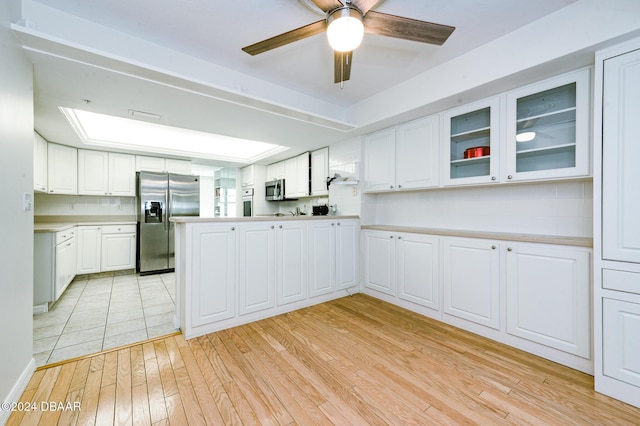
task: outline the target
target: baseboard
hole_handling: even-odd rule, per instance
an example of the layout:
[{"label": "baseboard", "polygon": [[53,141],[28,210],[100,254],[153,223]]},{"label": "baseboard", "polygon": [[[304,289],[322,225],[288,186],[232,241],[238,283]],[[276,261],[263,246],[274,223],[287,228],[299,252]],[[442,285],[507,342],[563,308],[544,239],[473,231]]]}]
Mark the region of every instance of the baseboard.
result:
[{"label": "baseboard", "polygon": [[[27,386],[36,368],[36,363],[34,358],[31,358],[31,360],[23,371],[18,380],[14,385],[10,392],[6,398],[3,402],[18,402],[23,393]],[[4,425],[7,421],[12,411],[0,410],[0,425]]]},{"label": "baseboard", "polygon": [[34,316],[36,314],[44,313],[48,312],[48,303],[44,303],[42,304],[33,306],[33,312]]}]

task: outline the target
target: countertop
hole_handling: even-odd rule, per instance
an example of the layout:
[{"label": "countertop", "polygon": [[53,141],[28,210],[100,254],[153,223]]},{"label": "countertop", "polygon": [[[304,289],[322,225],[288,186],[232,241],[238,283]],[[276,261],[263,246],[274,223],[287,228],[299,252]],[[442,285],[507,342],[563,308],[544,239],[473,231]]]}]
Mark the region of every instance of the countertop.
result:
[{"label": "countertop", "polygon": [[364,230],[376,230],[392,232],[400,232],[424,234],[443,236],[490,239],[507,241],[537,243],[562,245],[593,248],[593,239],[591,238],[529,234],[477,231],[422,228],[394,226],[372,225],[367,225],[360,228]]},{"label": "countertop", "polygon": [[47,216],[43,217],[34,217],[34,232],[38,233],[43,232],[57,232],[66,230],[76,226],[117,225],[136,225],[136,221],[135,216],[70,216],[66,217],[62,216]]},{"label": "countertop", "polygon": [[352,219],[359,219],[359,216],[355,215],[347,215],[343,216],[335,215],[311,215],[291,216],[293,215],[275,216],[272,215],[268,216],[242,217],[173,217],[169,219],[176,223],[205,223],[209,222],[213,223],[220,222],[244,222],[267,221],[281,221],[314,220]]}]

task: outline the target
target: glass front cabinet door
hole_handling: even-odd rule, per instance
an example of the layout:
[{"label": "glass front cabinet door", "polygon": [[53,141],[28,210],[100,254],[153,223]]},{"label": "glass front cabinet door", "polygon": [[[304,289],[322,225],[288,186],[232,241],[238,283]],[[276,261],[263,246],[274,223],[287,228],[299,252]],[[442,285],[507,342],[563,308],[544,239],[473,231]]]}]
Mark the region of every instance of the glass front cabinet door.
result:
[{"label": "glass front cabinet door", "polygon": [[496,97],[480,101],[447,111],[443,114],[444,122],[444,168],[443,172],[445,185],[454,185],[477,184],[498,182],[498,142],[499,138],[498,123],[499,97]]},{"label": "glass front cabinet door", "polygon": [[506,99],[507,119],[505,170],[504,181],[534,180],[589,176],[589,68],[579,71],[566,74],[509,92]]}]

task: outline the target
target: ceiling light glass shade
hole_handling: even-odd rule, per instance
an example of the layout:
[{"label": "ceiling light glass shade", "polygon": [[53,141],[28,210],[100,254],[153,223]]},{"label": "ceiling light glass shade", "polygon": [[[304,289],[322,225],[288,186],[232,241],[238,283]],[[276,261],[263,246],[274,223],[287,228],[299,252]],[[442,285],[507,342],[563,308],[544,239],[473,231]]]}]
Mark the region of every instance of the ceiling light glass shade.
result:
[{"label": "ceiling light glass shade", "polygon": [[348,52],[353,50],[359,46],[363,38],[364,30],[362,19],[362,14],[356,9],[348,7],[343,7],[333,12],[328,18],[327,38],[329,43],[333,50],[340,52]]},{"label": "ceiling light glass shade", "polygon": [[516,142],[528,142],[532,140],[536,137],[536,133],[532,131],[528,131],[530,132],[523,132],[516,135]]}]

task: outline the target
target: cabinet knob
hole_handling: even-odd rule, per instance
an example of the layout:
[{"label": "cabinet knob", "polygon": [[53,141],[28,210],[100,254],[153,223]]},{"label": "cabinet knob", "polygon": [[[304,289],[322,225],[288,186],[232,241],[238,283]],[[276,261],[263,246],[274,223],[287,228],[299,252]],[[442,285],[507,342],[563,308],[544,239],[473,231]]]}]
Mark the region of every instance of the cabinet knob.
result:
[{"label": "cabinet knob", "polygon": [[281,225],[279,225],[279,228],[281,229],[284,227]]},{"label": "cabinet knob", "polygon": [[491,249],[495,250],[496,249],[496,245],[492,245],[491,248]]},{"label": "cabinet knob", "polygon": [[53,190],[48,191],[52,193],[55,191]]},{"label": "cabinet knob", "polygon": [[272,225],[271,228],[272,229],[276,228]]},{"label": "cabinet knob", "polygon": [[402,185],[398,185],[398,188],[402,188]]},{"label": "cabinet knob", "polygon": [[335,224],[333,223],[331,223],[331,226],[335,226]]},{"label": "cabinet knob", "polygon": [[511,180],[512,179],[512,175],[508,175],[507,178],[507,179]]},{"label": "cabinet knob", "polygon": [[392,185],[390,185],[390,189],[393,189],[395,187]]},{"label": "cabinet knob", "polygon": [[336,224],[339,226],[342,224],[339,222]]},{"label": "cabinet knob", "polygon": [[391,236],[390,235],[390,239],[393,239],[395,237]]},{"label": "cabinet knob", "polygon": [[231,227],[231,231],[235,231],[235,227]]},{"label": "cabinet knob", "polygon": [[491,179],[493,181],[495,181],[497,179],[496,176],[492,176]]},{"label": "cabinet knob", "polygon": [[399,240],[402,239],[401,235],[400,237],[399,235],[397,239]]},{"label": "cabinet knob", "polygon": [[508,246],[507,251],[511,252],[513,250],[510,246],[509,248]]}]

